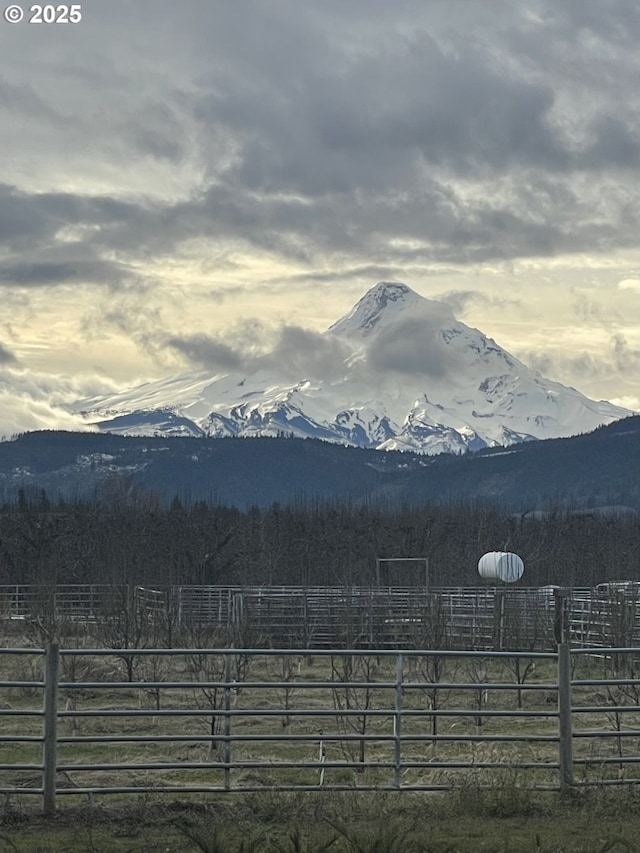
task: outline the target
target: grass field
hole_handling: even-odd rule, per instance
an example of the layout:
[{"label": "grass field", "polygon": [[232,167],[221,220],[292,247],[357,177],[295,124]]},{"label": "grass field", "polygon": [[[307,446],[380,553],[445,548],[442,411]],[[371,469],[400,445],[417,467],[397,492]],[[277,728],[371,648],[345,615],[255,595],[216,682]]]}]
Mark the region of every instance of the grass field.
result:
[{"label": "grass field", "polygon": [[[399,697],[395,656],[361,655],[232,654],[226,661],[222,654],[205,655],[196,650],[187,655],[139,657],[133,670],[134,684],[124,682],[124,662],[115,654],[107,656],[62,655],[59,694],[58,752],[59,786],[65,788],[201,786],[213,788],[272,788],[291,786],[363,788],[389,786],[398,783],[394,735],[398,700],[402,707],[401,786],[508,786],[522,790],[558,784],[557,693],[552,688],[556,675],[553,659],[540,660],[522,684],[515,683],[513,658],[445,658],[427,657],[406,657]],[[637,763],[622,764],[619,758],[640,756],[639,682],[628,678],[629,684],[574,688],[574,750],[576,782],[637,778]],[[41,689],[27,683],[42,678],[41,657],[2,655],[3,678],[22,681],[21,686],[5,687],[0,695],[2,736],[40,736],[42,717],[17,715],[41,707]],[[41,744],[4,741],[0,785],[6,788],[37,787]],[[575,676],[602,678],[610,664],[600,658],[577,657]],[[86,798],[64,795],[70,805],[81,805]],[[486,683],[507,685],[509,689],[484,689]],[[228,773],[222,765],[233,761],[234,766]],[[26,769],[10,769],[11,764],[27,765]],[[578,711],[597,704],[601,710]]]},{"label": "grass field", "polygon": [[[135,684],[113,689],[113,683],[125,681],[127,661],[116,656],[61,656],[61,682],[91,682],[94,686],[60,688],[58,736],[69,740],[59,745],[59,785],[72,792],[79,788],[129,785],[152,790],[129,795],[72,793],[58,796],[58,814],[45,818],[39,796],[6,795],[0,806],[0,851],[43,853],[117,851],[204,851],[210,853],[314,853],[325,849],[341,853],[524,851],[595,853],[640,850],[640,786],[592,787],[561,793],[540,791],[537,786],[557,783],[557,743],[550,741],[464,741],[459,736],[514,737],[557,733],[554,660],[540,660],[518,686],[513,659],[442,659],[406,659],[401,704],[410,713],[403,721],[402,736],[416,734],[422,739],[403,742],[403,785],[444,785],[448,792],[365,792],[363,786],[393,783],[393,711],[397,697],[394,656],[257,655],[246,660],[239,651],[225,667],[224,655],[203,656],[195,650],[191,656],[142,656],[134,666]],[[576,766],[576,781],[632,781],[640,764],[620,765],[619,756],[640,756],[640,712],[635,679],[624,685],[574,688],[574,706],[601,705],[602,711],[574,714],[575,734],[588,730],[614,736],[574,740],[574,757],[594,762]],[[3,688],[0,700],[2,735],[41,734],[42,718],[11,715],[41,706],[41,690],[25,682],[42,679],[41,658],[4,655],[3,680],[24,680],[24,685]],[[243,738],[232,744],[232,786],[260,788],[254,792],[194,794],[160,793],[165,785],[224,785],[225,709],[232,711],[232,733]],[[1,764],[41,762],[40,743],[1,743]],[[601,657],[578,656],[573,677],[597,679],[612,675],[612,663]],[[39,786],[40,771],[0,769],[1,786]],[[83,737],[190,736],[190,741],[90,743]],[[283,784],[315,786],[316,790],[286,794],[274,789]],[[517,718],[499,715],[498,711],[521,710],[546,715]],[[509,690],[484,690],[482,682],[510,682]],[[159,710],[192,713],[159,718],[140,713]],[[122,767],[177,762],[178,769]],[[209,687],[232,673],[233,689]],[[281,767],[286,762],[309,761],[310,767]],[[82,765],[105,763],[110,769],[82,769]],[[547,765],[535,769],[516,766],[529,761]],[[319,743],[324,745],[326,765],[320,764]],[[346,791],[327,790],[332,785],[345,785]],[[286,744],[289,734],[304,738]],[[268,680],[279,686],[256,686]]]},{"label": "grass field", "polygon": [[22,853],[126,853],[198,853],[318,853],[325,850],[346,853],[456,853],[536,851],[540,853],[609,853],[640,850],[640,794],[633,789],[586,792],[568,797],[557,794],[519,794],[510,789],[482,791],[464,787],[445,794],[329,792],[286,795],[273,793],[217,795],[191,804],[159,802],[150,797],[98,807],[68,809],[49,820],[30,812],[4,812],[0,819],[0,850]]}]

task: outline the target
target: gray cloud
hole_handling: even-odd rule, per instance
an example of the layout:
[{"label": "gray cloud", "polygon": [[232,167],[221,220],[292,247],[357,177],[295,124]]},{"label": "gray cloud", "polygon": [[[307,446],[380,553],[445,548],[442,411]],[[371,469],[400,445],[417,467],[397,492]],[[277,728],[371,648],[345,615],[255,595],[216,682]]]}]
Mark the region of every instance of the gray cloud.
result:
[{"label": "gray cloud", "polygon": [[344,363],[351,351],[337,339],[297,326],[287,324],[274,332],[275,345],[266,352],[260,351],[265,345],[265,333],[260,325],[249,321],[242,326],[232,331],[225,340],[210,335],[202,334],[164,337],[162,347],[177,351],[192,364],[212,369],[245,372],[274,369],[296,379],[305,378],[331,379],[339,376],[345,371]]},{"label": "gray cloud", "polygon": [[31,193],[5,183],[0,185],[0,225],[3,236],[3,246],[17,250],[29,248],[34,240],[50,242],[63,227],[80,226],[86,229],[106,230],[119,223],[124,224],[139,215],[139,206],[106,196],[88,196],[66,192]]},{"label": "gray cloud", "polygon": [[[293,325],[286,325],[274,332],[276,344],[266,352],[251,351],[247,336],[251,328],[247,325],[241,334],[236,334],[234,345],[220,338],[204,334],[155,337],[154,346],[160,350],[167,348],[180,353],[190,364],[217,370],[252,373],[258,370],[273,370],[297,380],[307,379],[337,380],[349,370],[346,364],[352,352],[351,348],[338,338]],[[417,374],[440,379],[450,370],[455,368],[451,353],[439,335],[443,326],[451,322],[451,314],[443,305],[439,312],[437,303],[432,303],[432,308],[413,317],[398,320],[390,327],[380,330],[367,346],[364,361],[352,366],[352,370],[368,373],[392,372],[398,374]]]},{"label": "gray cloud", "polygon": [[[247,191],[217,186],[186,201],[155,206],[114,203],[112,208],[104,199],[32,198],[29,206],[29,225],[20,230],[21,210],[7,228],[9,238],[22,243],[30,236],[30,256],[35,250],[45,252],[57,229],[80,224],[80,209],[88,210],[87,230],[74,248],[58,244],[56,252],[83,252],[104,265],[104,279],[120,280],[124,266],[111,260],[114,252],[132,260],[176,253],[187,240],[200,239],[234,242],[313,266],[327,253],[340,252],[354,258],[375,257],[373,268],[397,270],[407,264],[475,262],[493,258],[513,258],[522,255],[548,255],[565,251],[635,244],[639,216],[629,199],[607,199],[611,224],[602,223],[602,212],[595,207],[591,219],[585,212],[579,221],[572,220],[572,195],[547,205],[545,222],[528,207],[518,211],[493,206],[489,199],[472,205],[462,201],[453,188],[430,182],[429,187],[399,206],[391,198],[364,193],[340,200],[330,195],[309,207],[294,199],[258,197]],[[412,239],[424,243],[424,249],[395,248],[390,241]],[[54,220],[49,207],[61,203]]]},{"label": "gray cloud", "polygon": [[616,366],[622,372],[628,372],[637,376],[640,371],[640,347],[632,348],[623,334],[614,334],[611,339],[611,344]]},{"label": "gray cloud", "polygon": [[597,118],[593,123],[590,129],[593,140],[586,150],[583,155],[583,162],[586,168],[600,168],[605,165],[609,168],[619,168],[636,171],[640,165],[640,133],[638,128],[625,124],[621,117],[606,114]]},{"label": "gray cloud", "polygon": [[[34,304],[56,286],[75,287],[105,285],[110,291],[81,326],[86,337],[117,329],[157,359],[180,357],[199,364],[252,359],[270,349],[272,358],[299,359],[304,372],[339,369],[341,355],[301,330],[281,331],[269,349],[265,329],[256,337],[239,328],[220,339],[179,333],[153,306],[176,307],[162,287],[196,285],[220,302],[258,287],[316,287],[394,279],[417,282],[434,270],[496,261],[637,248],[640,229],[640,56],[637,50],[637,0],[535,0],[456,4],[446,0],[367,0],[366,5],[336,0],[309,5],[295,0],[172,3],[165,0],[112,0],[94,5],[80,27],[57,28],[55,44],[43,28],[0,28],[0,44],[5,60],[0,86],[0,113],[6,169],[0,189],[0,285],[7,296],[32,291]],[[383,337],[381,351],[372,357],[380,369],[438,369],[438,350],[407,329],[417,351]],[[463,288],[445,295],[458,312],[473,304],[499,309],[507,303]],[[576,376],[597,372],[587,355],[574,361]],[[633,347],[618,344],[618,362],[632,364]],[[576,315],[594,321],[594,303],[581,303]],[[615,342],[605,356],[614,371]],[[153,291],[158,300],[132,298]]]},{"label": "gray cloud", "polygon": [[[60,227],[75,225],[90,229],[79,238],[93,258],[106,261],[113,251],[140,258],[175,252],[191,239],[240,243],[313,266],[328,253],[348,254],[350,265],[394,269],[417,260],[461,263],[636,244],[638,227],[637,182],[628,182],[615,193],[586,192],[580,183],[586,170],[597,184],[618,171],[637,172],[640,166],[637,92],[633,84],[637,63],[629,46],[629,26],[636,12],[627,2],[557,4],[533,0],[521,8],[502,2],[464,13],[448,4],[395,3],[392,13],[377,1],[367,15],[348,4],[325,4],[313,11],[295,2],[197,5],[198,15],[162,3],[162,25],[149,29],[149,57],[171,56],[164,81],[146,73],[134,39],[158,9],[144,2],[127,11],[128,34],[116,30],[118,2],[96,12],[84,33],[91,45],[110,44],[91,84],[106,94],[95,120],[112,142],[98,156],[128,165],[145,156],[171,167],[191,160],[201,176],[181,200],[154,201],[4,189],[0,202],[4,240],[17,251],[50,245]],[[44,127],[74,126],[79,139],[93,132],[88,112],[75,109],[71,93],[87,90],[78,73],[91,56],[76,52],[76,71],[65,71],[70,96],[47,98],[48,110],[38,110],[43,97],[35,85],[3,79],[5,109],[24,109]],[[423,250],[398,249],[389,245],[397,237],[424,241]],[[139,80],[139,98],[115,98],[125,90],[127,79]],[[473,199],[466,196],[459,182],[480,182]],[[598,96],[583,98],[584,78]],[[182,34],[168,53],[170,32]]]},{"label": "gray cloud", "polygon": [[149,283],[135,270],[133,253],[126,259],[122,239],[117,235],[126,233],[136,220],[144,216],[144,208],[131,203],[124,203],[106,196],[85,196],[69,193],[29,193],[5,184],[0,184],[0,228],[4,261],[0,270],[0,287],[52,287],[68,284],[98,284],[114,289],[126,288],[145,289]]},{"label": "gray cloud", "polygon": [[[63,194],[28,194],[4,187],[1,225],[8,247],[14,251],[15,279],[32,266],[34,254],[46,255],[40,263],[48,263],[52,253],[78,255],[77,263],[104,265],[95,271],[106,283],[117,284],[127,277],[124,260],[137,261],[179,252],[188,240],[203,239],[220,246],[238,244],[315,267],[334,252],[349,257],[354,268],[396,271],[414,263],[467,263],[524,256],[545,256],[583,250],[609,250],[615,246],[635,246],[640,225],[640,196],[633,186],[609,189],[587,206],[563,179],[552,181],[524,172],[515,186],[508,179],[503,191],[512,196],[511,207],[500,196],[469,202],[451,185],[407,174],[405,182],[414,184],[398,202],[394,191],[387,195],[366,187],[348,194],[325,193],[310,205],[296,198],[222,183],[197,193],[185,201],[153,205]],[[63,228],[80,228],[74,246],[55,238]],[[393,245],[397,239],[422,242],[424,248],[412,249]],[[114,252],[123,260],[114,262]],[[22,257],[28,249],[29,261]]]},{"label": "gray cloud", "polygon": [[608,327],[611,316],[616,314],[609,305],[606,309],[600,301],[595,300],[584,294],[572,288],[575,297],[574,306],[574,310],[577,317],[584,323],[595,323],[604,327]]},{"label": "gray cloud", "polygon": [[326,336],[298,326],[286,325],[280,330],[278,342],[274,350],[263,359],[267,365],[272,364],[297,377],[330,379],[340,377],[345,371],[345,360],[351,352],[343,343],[331,336]]},{"label": "gray cloud", "polygon": [[[638,131],[628,115],[607,116],[590,109],[586,123],[591,141],[578,146],[570,139],[557,97],[558,82],[544,65],[550,59],[548,40],[567,53],[560,20],[555,25],[561,34],[559,41],[551,25],[535,35],[512,11],[496,29],[494,11],[483,20],[464,24],[452,11],[448,29],[442,29],[437,15],[422,15],[414,4],[414,26],[410,31],[374,38],[366,44],[347,28],[342,44],[351,37],[358,49],[346,50],[309,35],[311,21],[282,4],[285,15],[257,12],[260,24],[278,44],[287,32],[295,34],[282,61],[272,49],[271,37],[243,52],[237,64],[223,63],[211,78],[212,93],[204,96],[197,110],[197,118],[213,128],[221,126],[237,140],[239,155],[223,174],[236,187],[269,192],[276,188],[313,197],[382,187],[419,185],[422,173],[435,167],[459,177],[508,172],[515,166],[570,173],[577,169],[599,169],[610,165],[612,154],[620,165],[634,166]],[[499,48],[503,31],[521,33],[537,46],[529,53],[536,67],[518,66],[518,57]],[[588,65],[590,51],[585,41],[569,49]],[[543,4],[541,13],[553,17],[549,4]],[[288,73],[295,62],[296,75]],[[281,33],[273,33],[277,21]]]},{"label": "gray cloud", "polygon": [[566,0],[561,5],[549,0],[544,2],[532,4],[531,8],[542,13],[544,29],[553,35],[563,34],[567,39],[575,40],[577,33],[580,37],[586,31],[600,42],[608,42],[616,46],[635,42],[634,28],[638,21],[638,9],[634,0],[577,0]]},{"label": "gray cloud", "polygon": [[430,302],[429,308],[412,312],[411,317],[402,317],[392,324],[382,329],[372,339],[367,349],[367,365],[374,371],[392,371],[400,373],[418,374],[434,378],[443,378],[455,365],[451,352],[442,339],[440,332],[444,326],[451,323],[452,315],[446,307],[436,302]]},{"label": "gray cloud", "polygon": [[444,302],[450,306],[456,316],[463,315],[469,305],[475,303],[485,303],[489,300],[481,291],[467,290],[463,291],[459,290],[448,291],[443,294],[438,295],[438,299]]},{"label": "gray cloud", "polygon": [[[374,281],[391,280],[398,277],[398,269],[394,267],[382,266],[371,264],[364,264],[351,267],[344,267],[331,270],[314,271],[277,277],[266,281],[265,285],[272,286],[277,284],[298,285],[307,284],[311,286],[338,283],[342,284],[353,281],[363,281],[367,283]],[[425,271],[421,271],[421,275],[425,275]]]},{"label": "gray cloud", "polygon": [[164,342],[165,346],[177,351],[187,358],[190,363],[204,367],[225,370],[234,370],[241,369],[243,364],[242,356],[225,343],[205,334],[193,334],[189,335],[168,337]]},{"label": "gray cloud", "polygon": [[117,286],[132,278],[131,272],[123,265],[102,260],[84,261],[80,260],[64,262],[20,262],[6,265],[0,272],[0,282],[30,287],[51,286],[76,282],[106,284]]},{"label": "gray cloud", "polygon": [[125,145],[130,144],[136,153],[144,155],[176,165],[187,156],[188,150],[181,120],[170,103],[148,102],[116,127],[116,134],[122,137]]},{"label": "gray cloud", "polygon": [[78,431],[95,429],[86,425],[79,416],[71,414],[65,406],[82,397],[108,393],[114,390],[113,386],[95,375],[72,377],[66,376],[53,376],[5,364],[0,367],[0,437],[10,437],[22,432],[43,429],[74,430]]},{"label": "gray cloud", "polygon": [[456,316],[463,315],[470,305],[479,304],[498,308],[503,308],[509,306],[518,308],[522,306],[521,300],[506,296],[489,296],[481,291],[475,290],[452,290],[436,296],[439,301],[444,302],[450,306]]},{"label": "gray cloud", "polygon": [[461,50],[446,49],[425,31],[417,30],[410,36],[400,37],[342,56],[334,63],[326,50],[323,70],[304,58],[294,77],[261,51],[250,62],[256,72],[250,83],[243,74],[228,75],[216,93],[203,99],[197,116],[213,127],[222,124],[239,141],[241,158],[224,173],[236,185],[259,191],[284,190],[314,197],[363,189],[378,190],[400,184],[408,187],[433,165],[464,177],[479,169],[502,173],[515,163],[561,169],[570,165],[570,151],[547,119],[555,98],[551,85],[504,75],[491,56],[469,40]]},{"label": "gray cloud", "polygon": [[13,364],[17,363],[17,359],[15,355],[6,347],[0,342],[0,365],[6,365]]},{"label": "gray cloud", "polygon": [[610,336],[608,347],[595,353],[585,351],[568,354],[542,352],[527,350],[518,350],[517,355],[529,366],[540,371],[543,375],[566,382],[569,376],[576,377],[583,382],[589,380],[611,380],[618,376],[636,376],[640,370],[640,348],[631,346],[624,335],[617,333]]},{"label": "gray cloud", "polygon": [[[617,378],[621,379],[615,360],[610,352],[594,353],[584,351],[571,353],[547,353],[539,351],[525,350],[517,350],[517,357],[531,368],[538,371],[546,378],[579,388],[589,382],[594,388],[599,387],[606,389],[610,389],[610,384]],[[609,390],[600,392],[602,398],[608,399],[612,396]],[[593,392],[591,396],[598,397],[598,392]]]},{"label": "gray cloud", "polygon": [[64,121],[64,117],[58,114],[47,100],[41,97],[31,85],[25,84],[15,84],[8,80],[3,75],[0,79],[0,107],[15,116],[39,116],[40,119],[45,118],[52,124],[60,124]]}]

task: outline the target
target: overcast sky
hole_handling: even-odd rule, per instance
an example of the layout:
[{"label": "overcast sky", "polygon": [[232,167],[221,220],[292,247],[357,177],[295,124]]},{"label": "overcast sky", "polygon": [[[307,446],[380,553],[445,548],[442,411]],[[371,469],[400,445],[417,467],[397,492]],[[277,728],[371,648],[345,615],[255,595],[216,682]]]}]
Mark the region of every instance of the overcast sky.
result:
[{"label": "overcast sky", "polygon": [[378,280],[403,281],[426,297],[447,300],[460,320],[483,330],[523,361],[595,398],[640,409],[640,10],[635,0],[110,0],[87,0],[78,24],[28,24],[29,3],[22,23],[0,25],[0,434],[73,423],[60,407],[66,401],[201,366],[203,352],[261,351],[277,345],[283,325],[324,330]]}]

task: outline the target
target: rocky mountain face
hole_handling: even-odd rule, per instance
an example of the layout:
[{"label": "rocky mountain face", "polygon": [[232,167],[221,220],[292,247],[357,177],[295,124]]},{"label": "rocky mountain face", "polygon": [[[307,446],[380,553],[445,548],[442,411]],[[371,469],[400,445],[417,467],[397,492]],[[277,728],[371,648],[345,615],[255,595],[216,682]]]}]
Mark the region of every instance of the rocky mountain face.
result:
[{"label": "rocky mountain face", "polygon": [[574,389],[547,379],[521,362],[481,332],[457,321],[447,304],[423,298],[405,284],[382,282],[370,289],[346,315],[313,340],[313,347],[300,359],[277,358],[272,354],[253,359],[246,369],[214,374],[200,370],[157,381],[109,397],[81,400],[74,408],[101,431],[125,435],[240,437],[285,436],[322,439],[345,445],[383,450],[405,450],[431,455],[511,445],[524,441],[578,435],[632,414],[605,401],[593,401]]}]

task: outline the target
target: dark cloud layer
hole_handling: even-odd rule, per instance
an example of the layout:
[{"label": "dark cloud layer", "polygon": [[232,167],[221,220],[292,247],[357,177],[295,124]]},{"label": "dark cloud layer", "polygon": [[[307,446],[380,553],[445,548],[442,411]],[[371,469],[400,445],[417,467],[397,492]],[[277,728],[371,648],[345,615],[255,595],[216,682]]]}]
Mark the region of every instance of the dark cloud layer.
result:
[{"label": "dark cloud layer", "polygon": [[243,364],[243,357],[229,346],[221,341],[203,333],[183,336],[173,336],[166,339],[163,345],[180,353],[187,358],[190,363],[203,367],[224,370],[234,370],[241,369]]},{"label": "dark cloud layer", "polygon": [[114,286],[126,280],[130,275],[123,266],[117,263],[100,260],[87,261],[86,260],[61,262],[24,262],[10,263],[0,270],[0,284],[4,282],[29,287],[52,286],[71,283],[91,283],[106,284]]},{"label": "dark cloud layer", "polygon": [[103,234],[110,228],[131,221],[139,214],[140,206],[118,200],[111,197],[67,192],[28,192],[6,183],[0,183],[0,226],[2,230],[3,246],[19,250],[28,248],[35,241],[52,241],[63,227],[80,226],[86,229],[94,229]]},{"label": "dark cloud layer", "polygon": [[[15,284],[66,281],[64,257],[47,277],[44,256],[33,266],[32,253],[59,250],[61,228],[84,228],[77,238],[87,263],[103,261],[103,278],[119,280],[114,255],[122,262],[178,252],[191,238],[237,244],[314,266],[331,255],[348,256],[351,264],[390,267],[420,261],[461,263],[637,245],[640,134],[636,52],[628,33],[638,9],[623,0],[555,4],[548,0],[459,7],[441,2],[384,4],[324,3],[313,7],[289,0],[272,3],[123,3],[118,0],[95,8],[79,44],[69,32],[59,36],[77,47],[73,62],[46,53],[32,68],[33,83],[7,75],[0,83],[0,103],[8,113],[20,112],[57,139],[67,124],[74,128],[74,145],[100,140],[96,156],[132,168],[149,160],[178,168],[189,162],[200,172],[187,197],[166,200],[78,191],[33,193],[18,186],[0,186],[0,214],[4,245]],[[55,65],[70,95],[45,98],[36,76]],[[74,107],[74,91],[90,106],[83,67],[101,99],[99,109]],[[422,249],[397,248],[398,239],[422,242]],[[126,11],[126,31],[117,17]]]},{"label": "dark cloud layer", "polygon": [[203,334],[176,336],[166,336],[160,341],[156,341],[161,349],[168,349],[180,353],[190,364],[219,371],[248,372],[272,369],[280,375],[288,375],[295,379],[314,378],[326,380],[335,379],[344,373],[346,360],[351,351],[342,343],[336,339],[299,326],[285,325],[274,332],[275,345],[266,352],[257,353],[253,350],[248,328],[244,330],[244,334],[231,336],[232,344],[215,336]]}]

